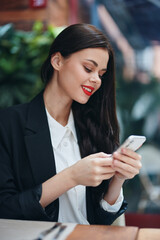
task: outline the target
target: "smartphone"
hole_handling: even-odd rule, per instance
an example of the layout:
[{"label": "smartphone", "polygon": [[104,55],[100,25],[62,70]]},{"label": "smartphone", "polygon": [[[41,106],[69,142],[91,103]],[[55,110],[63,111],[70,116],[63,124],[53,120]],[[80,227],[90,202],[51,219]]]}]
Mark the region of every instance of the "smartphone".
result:
[{"label": "smartphone", "polygon": [[146,140],[146,137],[145,136],[135,135],[130,135],[124,142],[116,151],[118,152],[122,152],[121,151],[122,148],[126,148],[130,149],[134,151],[138,150],[143,144]]}]

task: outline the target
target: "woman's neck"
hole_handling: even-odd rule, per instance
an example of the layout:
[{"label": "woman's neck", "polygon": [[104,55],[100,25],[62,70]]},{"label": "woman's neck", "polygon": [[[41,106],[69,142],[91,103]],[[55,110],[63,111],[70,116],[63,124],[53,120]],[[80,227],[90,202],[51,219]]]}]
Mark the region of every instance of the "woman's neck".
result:
[{"label": "woman's neck", "polygon": [[57,90],[53,90],[55,89],[53,87],[48,85],[45,90],[43,95],[45,106],[50,115],[58,122],[63,126],[65,126],[68,122],[68,120],[71,108],[72,102],[73,101],[67,101],[66,98],[59,94]]}]

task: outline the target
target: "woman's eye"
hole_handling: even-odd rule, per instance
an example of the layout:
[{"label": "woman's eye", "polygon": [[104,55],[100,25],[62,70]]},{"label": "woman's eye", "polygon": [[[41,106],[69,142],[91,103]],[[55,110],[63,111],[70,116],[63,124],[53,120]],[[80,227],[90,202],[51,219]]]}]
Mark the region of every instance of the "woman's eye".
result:
[{"label": "woman's eye", "polygon": [[92,70],[84,66],[85,69],[89,74]]},{"label": "woman's eye", "polygon": [[102,79],[103,77],[103,75],[99,75],[99,78]]},{"label": "woman's eye", "polygon": [[105,77],[105,73],[101,74],[103,75],[99,75],[99,77],[101,80]]}]

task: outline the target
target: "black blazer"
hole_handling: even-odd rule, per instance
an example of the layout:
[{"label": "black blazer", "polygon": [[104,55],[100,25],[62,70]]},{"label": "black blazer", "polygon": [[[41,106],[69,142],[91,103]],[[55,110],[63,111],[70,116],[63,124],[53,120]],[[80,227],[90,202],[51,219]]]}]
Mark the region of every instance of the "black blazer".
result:
[{"label": "black blazer", "polygon": [[[55,162],[46,113],[43,98],[43,92],[42,92],[29,103],[23,104],[0,110],[0,218],[22,219],[29,220],[58,221],[59,204],[59,200],[57,199],[44,210],[39,203],[39,201],[41,194],[41,183],[42,183],[56,174]],[[116,214],[104,211],[96,200],[96,188],[90,187],[86,187],[86,194],[87,218],[90,224],[110,224],[120,215],[126,210],[127,203],[124,201],[120,210]]]}]

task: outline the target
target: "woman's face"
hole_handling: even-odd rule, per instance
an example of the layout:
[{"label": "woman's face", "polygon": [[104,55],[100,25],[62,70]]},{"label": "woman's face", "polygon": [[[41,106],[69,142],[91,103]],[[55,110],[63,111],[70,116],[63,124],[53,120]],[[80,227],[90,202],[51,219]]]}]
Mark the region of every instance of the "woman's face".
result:
[{"label": "woman's face", "polygon": [[61,93],[61,96],[66,96],[70,100],[74,100],[84,105],[94,93],[100,88],[101,84],[101,78],[103,74],[107,71],[107,64],[109,59],[109,55],[106,49],[100,48],[89,48],[87,49],[81,50],[75,53],[71,54],[68,58],[63,58],[60,54],[61,58],[61,62],[59,70],[58,68],[57,81],[57,85]]}]

